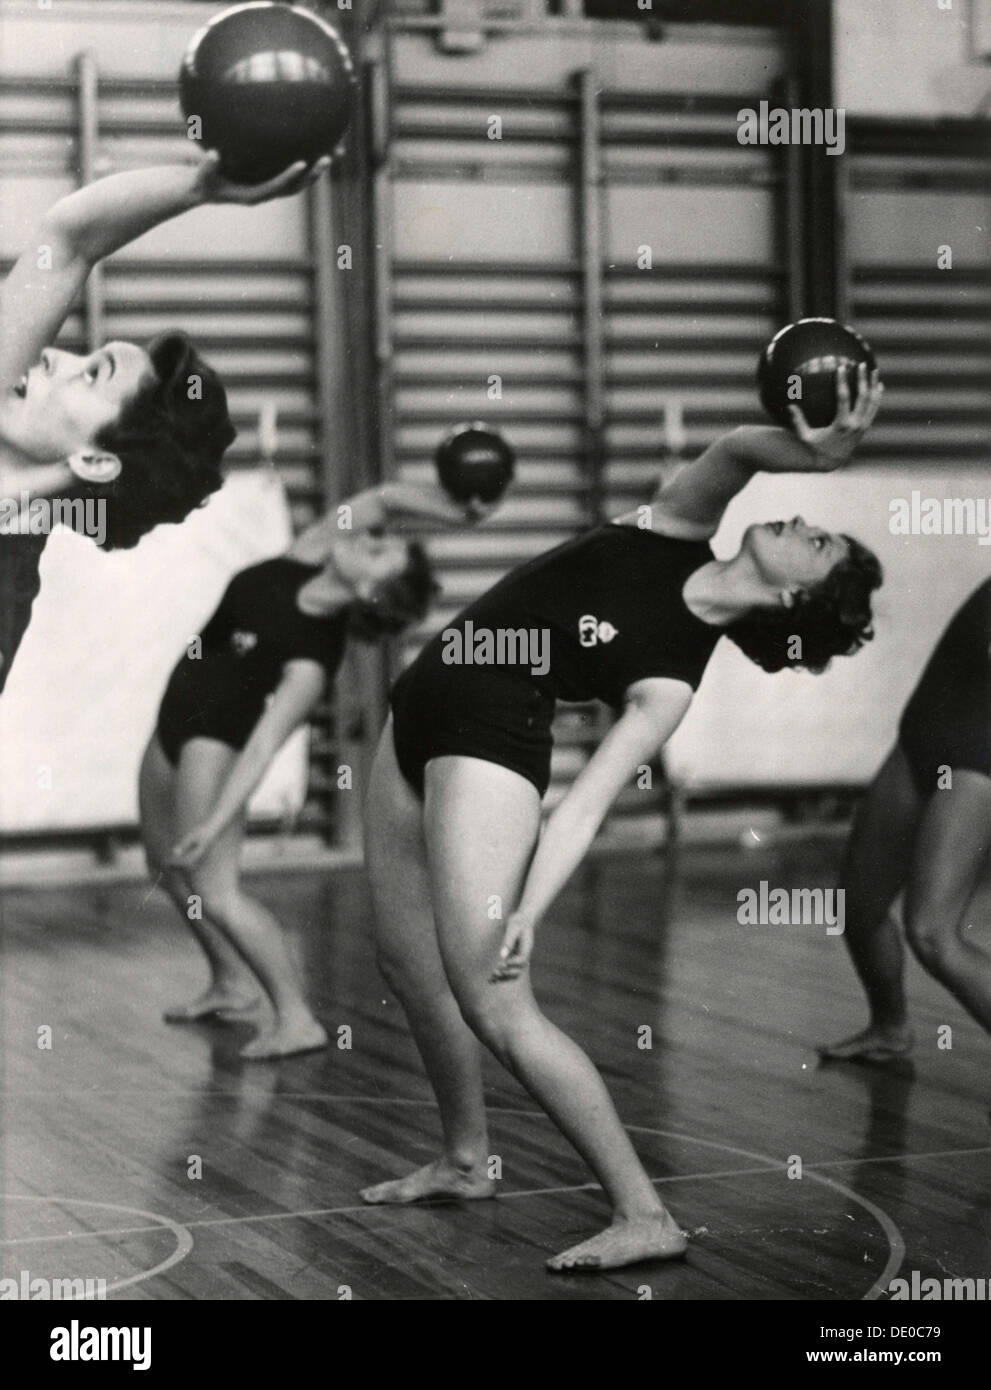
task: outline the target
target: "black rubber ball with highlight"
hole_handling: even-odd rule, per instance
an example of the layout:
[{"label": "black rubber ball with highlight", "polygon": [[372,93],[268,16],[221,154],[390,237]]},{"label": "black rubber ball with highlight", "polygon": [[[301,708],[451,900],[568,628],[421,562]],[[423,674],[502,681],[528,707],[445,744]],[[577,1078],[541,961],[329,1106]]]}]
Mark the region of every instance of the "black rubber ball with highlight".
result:
[{"label": "black rubber ball with highlight", "polygon": [[355,100],[354,68],[347,48],[333,27],[312,12],[277,3],[248,3],[235,6],[215,16],[191,40],[182,63],[179,81],[181,105],[188,122],[197,117],[201,125],[198,135],[205,149],[218,150],[224,175],[236,184],[264,183],[300,160],[311,165],[323,156],[334,153],[349,124]]},{"label": "black rubber ball with highlight", "polygon": [[831,318],[805,318],[789,325],[778,332],[764,350],[759,361],[757,375],[760,399],[770,416],[780,425],[795,428],[789,407],[797,404],[811,428],[825,427],[832,423],[837,411],[837,370],[844,371],[852,407],[859,393],[858,371],[861,364],[866,364],[869,376],[877,365],[871,346],[855,331]]},{"label": "black rubber ball with highlight", "polygon": [[475,499],[487,504],[498,500],[515,476],[515,453],[502,435],[479,422],[459,426],[438,445],[435,460],[440,482],[451,497],[459,503]]}]

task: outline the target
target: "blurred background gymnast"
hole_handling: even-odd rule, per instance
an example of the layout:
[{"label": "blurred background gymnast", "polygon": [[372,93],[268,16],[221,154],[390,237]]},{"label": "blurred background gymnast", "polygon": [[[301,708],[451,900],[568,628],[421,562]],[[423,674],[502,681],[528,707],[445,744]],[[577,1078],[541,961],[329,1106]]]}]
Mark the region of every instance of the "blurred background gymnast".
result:
[{"label": "blurred background gymnast", "polygon": [[474,498],[458,504],[438,484],[419,486],[392,483],[357,494],[305,529],[283,554],[236,573],[202,633],[179,660],[168,683],[140,770],[140,809],[149,870],[169,894],[205,954],[211,975],[205,991],[190,1003],[167,1012],[168,1022],[188,1022],[210,1017],[234,1022],[254,1014],[261,997],[272,1012],[239,1054],[246,1059],[269,1059],[324,1046],[327,1033],[311,1012],[282,931],[273,914],[243,887],[240,864],[248,800],[290,734],[307,721],[339,670],[349,638],[373,644],[423,619],[436,589],[423,547],[404,532],[479,521],[492,508]]}]

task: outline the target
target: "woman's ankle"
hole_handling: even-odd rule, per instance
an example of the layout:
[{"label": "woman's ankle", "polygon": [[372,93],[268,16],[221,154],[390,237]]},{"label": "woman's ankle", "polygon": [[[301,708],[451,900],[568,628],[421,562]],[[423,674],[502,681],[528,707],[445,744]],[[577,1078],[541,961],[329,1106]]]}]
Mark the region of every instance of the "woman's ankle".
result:
[{"label": "woman's ankle", "polygon": [[483,1143],[479,1145],[458,1144],[453,1146],[445,1146],[442,1159],[453,1169],[462,1174],[466,1175],[485,1171],[489,1156],[487,1145]]}]

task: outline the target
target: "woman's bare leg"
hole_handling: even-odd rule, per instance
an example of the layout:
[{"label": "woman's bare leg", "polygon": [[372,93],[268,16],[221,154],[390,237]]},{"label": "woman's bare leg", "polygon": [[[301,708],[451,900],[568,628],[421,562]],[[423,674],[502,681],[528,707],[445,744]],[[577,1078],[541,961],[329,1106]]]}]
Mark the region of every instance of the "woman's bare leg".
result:
[{"label": "woman's bare leg", "polygon": [[685,1236],[661,1202],[620,1121],[602,1079],[584,1052],[539,1011],[527,973],[512,981],[490,982],[508,915],[516,906],[540,830],[540,801],[534,786],[516,773],[484,761],[462,757],[440,757],[427,766],[424,822],[433,905],[441,956],[451,986],[469,1026],[531,1094],[590,1165],[614,1207],[613,1223],[598,1235],[549,1261],[550,1269],[607,1268],[682,1254],[686,1245]]},{"label": "woman's bare leg", "polygon": [[423,833],[423,806],[402,777],[396,762],[390,722],[385,729],[373,765],[365,811],[365,856],[374,900],[376,948],[381,971],[402,1004],[439,1103],[444,1142],[442,1158],[400,1179],[369,1187],[360,1194],[368,1202],[410,1202],[426,1197],[481,1198],[495,1196],[496,1184],[487,1175],[488,1142],[479,1043],[463,1019],[441,962],[432,912]]},{"label": "woman's bare leg", "polygon": [[991,1032],[991,956],[978,943],[969,912],[991,849],[991,778],[968,770],[952,769],[952,788],[935,792],[927,804],[917,838],[914,861],[906,895],[905,915],[908,939],[923,966],[944,985],[985,1029]]},{"label": "woman's bare leg", "polygon": [[904,752],[896,745],[860,804],[846,852],[840,883],[846,893],[844,939],[869,1000],[871,1018],[867,1029],[823,1050],[823,1056],[834,1059],[861,1058],[880,1062],[908,1052],[912,1044],[903,985],[904,949],[901,932],[891,915],[891,907],[908,878],[916,831],[925,804],[916,787]]},{"label": "woman's bare leg", "polygon": [[178,841],[176,802],[178,774],[164,753],[157,735],[153,735],[144,754],[139,775],[139,797],[142,831],[150,877],[168,893],[181,917],[205,955],[210,969],[210,980],[205,990],[194,1001],[168,1009],[163,1017],[169,1022],[189,1022],[215,1015],[223,1020],[234,1021],[253,1013],[260,997],[257,981],[241,957],[218,928],[208,920],[189,916],[191,888],[183,871],[167,865],[169,853]]},{"label": "woman's bare leg", "polygon": [[[204,917],[219,929],[260,982],[272,1006],[275,1018],[261,1027],[256,1035],[239,1053],[248,1060],[272,1059],[326,1046],[327,1034],[306,1003],[299,974],[290,954],[280,925],[269,909],[245,892],[241,882],[240,859],[244,825],[241,819],[217,839],[198,864],[187,875],[191,889],[201,900]],[[233,750],[211,739],[193,739],[183,747],[178,772],[177,827],[180,837],[205,820],[216,801],[217,793],[236,755]]]}]

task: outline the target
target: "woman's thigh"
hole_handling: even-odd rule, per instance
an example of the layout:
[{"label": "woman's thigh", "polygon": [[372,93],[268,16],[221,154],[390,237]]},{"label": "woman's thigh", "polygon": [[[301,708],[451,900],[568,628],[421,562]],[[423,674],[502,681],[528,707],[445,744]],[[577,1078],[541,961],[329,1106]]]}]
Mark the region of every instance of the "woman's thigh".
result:
[{"label": "woman's thigh", "polygon": [[868,925],[883,918],[904,886],[909,873],[915,838],[925,803],[916,786],[904,751],[896,744],[860,803],[845,853],[842,879],[847,898],[847,911],[855,923],[863,922]]},{"label": "woman's thigh", "polygon": [[[182,747],[178,770],[176,804],[177,839],[187,834],[207,818],[215,806],[228,774],[238,756],[237,750],[215,739],[193,738]],[[214,892],[235,890],[239,879],[239,864],[246,814],[242,814],[218,837],[189,875],[199,893],[208,888]]]},{"label": "woman's thigh", "polygon": [[448,990],[436,937],[427,862],[422,803],[402,775],[395,755],[391,716],[384,729],[373,761],[364,813],[365,860],[375,908],[373,919],[379,963],[390,982],[425,992]]},{"label": "woman's thigh", "polygon": [[917,833],[905,901],[906,927],[914,944],[924,950],[952,941],[982,880],[991,849],[991,778],[975,772],[954,768],[952,788],[934,792],[925,807]]},{"label": "woman's thigh", "polygon": [[142,833],[150,868],[157,872],[164,864],[177,839],[176,824],[177,771],[169,761],[160,743],[157,734],[153,734],[144,753],[140,767],[138,791]]},{"label": "woman's thigh", "polygon": [[446,756],[433,759],[427,767],[424,819],[432,899],[441,954],[447,975],[460,1003],[478,1002],[478,997],[497,990],[500,1003],[530,994],[527,971],[516,982],[488,983],[509,916],[516,907],[539,836],[541,805],[537,790],[527,779],[497,764],[460,756]]}]

